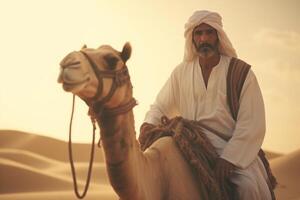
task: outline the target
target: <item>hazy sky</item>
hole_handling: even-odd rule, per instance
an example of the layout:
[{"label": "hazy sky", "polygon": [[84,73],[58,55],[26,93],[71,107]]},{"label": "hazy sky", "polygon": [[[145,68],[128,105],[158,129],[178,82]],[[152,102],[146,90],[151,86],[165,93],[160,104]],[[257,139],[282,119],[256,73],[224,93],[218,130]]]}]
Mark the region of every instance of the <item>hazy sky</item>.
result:
[{"label": "hazy sky", "polygon": [[[70,116],[72,95],[63,91],[61,87],[56,81],[59,71],[59,62],[68,52],[80,49],[83,43],[95,48],[103,44],[109,44],[120,50],[125,42],[129,41],[133,48],[133,54],[128,63],[134,88],[134,97],[139,101],[139,105],[134,109],[137,131],[149,106],[175,66],[182,60],[184,43],[183,32],[184,23],[195,10],[204,9],[217,11],[222,15],[224,28],[237,51],[240,58],[250,63],[259,81],[265,101],[267,120],[267,133],[263,148],[280,152],[290,152],[300,148],[299,130],[300,100],[300,52],[300,17],[298,13],[300,4],[297,0],[276,1],[272,0],[263,1],[257,0],[250,1],[190,0],[179,1],[131,0],[127,1],[119,0],[100,0],[72,1],[54,0],[48,1],[34,0],[21,1],[21,0],[0,1],[1,50],[0,79],[0,129],[13,129],[31,132],[61,139],[67,140],[68,126]],[[87,142],[91,140],[91,126],[87,114],[87,107],[77,99],[74,127],[74,140]]]}]

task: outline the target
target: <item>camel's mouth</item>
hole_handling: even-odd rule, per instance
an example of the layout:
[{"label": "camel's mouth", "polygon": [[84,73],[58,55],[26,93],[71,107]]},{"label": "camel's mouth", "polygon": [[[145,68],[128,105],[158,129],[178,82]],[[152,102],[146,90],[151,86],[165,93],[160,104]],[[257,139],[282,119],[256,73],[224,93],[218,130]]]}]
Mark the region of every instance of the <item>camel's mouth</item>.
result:
[{"label": "camel's mouth", "polygon": [[68,92],[77,93],[86,87],[89,81],[89,78],[84,79],[83,81],[77,82],[63,82],[63,89]]},{"label": "camel's mouth", "polygon": [[64,63],[64,65],[61,65],[61,70],[58,78],[58,82],[61,83],[62,83],[63,89],[67,92],[71,92],[75,94],[79,93],[79,92],[87,86],[90,80],[89,74],[82,71],[82,69],[79,64],[81,63],[79,62],[73,62],[71,63]]}]

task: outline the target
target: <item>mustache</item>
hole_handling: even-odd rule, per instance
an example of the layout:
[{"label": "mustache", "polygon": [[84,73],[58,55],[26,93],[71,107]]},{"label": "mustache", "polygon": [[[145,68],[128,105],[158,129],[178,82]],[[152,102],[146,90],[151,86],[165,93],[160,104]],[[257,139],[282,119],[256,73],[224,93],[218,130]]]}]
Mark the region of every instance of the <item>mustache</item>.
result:
[{"label": "mustache", "polygon": [[202,43],[204,44],[200,44],[198,47],[198,49],[202,49],[207,48],[214,49],[214,46],[208,43]]}]

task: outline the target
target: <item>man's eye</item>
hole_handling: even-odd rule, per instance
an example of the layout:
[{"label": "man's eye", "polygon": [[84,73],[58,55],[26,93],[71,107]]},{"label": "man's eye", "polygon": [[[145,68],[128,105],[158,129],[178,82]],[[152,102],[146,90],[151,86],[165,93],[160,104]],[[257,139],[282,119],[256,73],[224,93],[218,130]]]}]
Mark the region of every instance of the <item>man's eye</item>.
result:
[{"label": "man's eye", "polygon": [[215,30],[207,30],[207,34],[212,34],[214,31]]}]

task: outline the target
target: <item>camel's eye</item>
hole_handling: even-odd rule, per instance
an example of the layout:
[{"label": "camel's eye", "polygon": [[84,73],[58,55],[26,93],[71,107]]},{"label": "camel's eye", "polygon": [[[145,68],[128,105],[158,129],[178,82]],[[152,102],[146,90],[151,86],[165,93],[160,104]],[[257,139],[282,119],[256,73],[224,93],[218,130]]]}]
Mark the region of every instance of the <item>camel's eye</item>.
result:
[{"label": "camel's eye", "polygon": [[119,58],[114,55],[110,54],[108,54],[104,56],[104,60],[106,61],[107,65],[107,66],[110,70],[114,70],[116,68],[117,64],[117,63],[119,60]]}]

